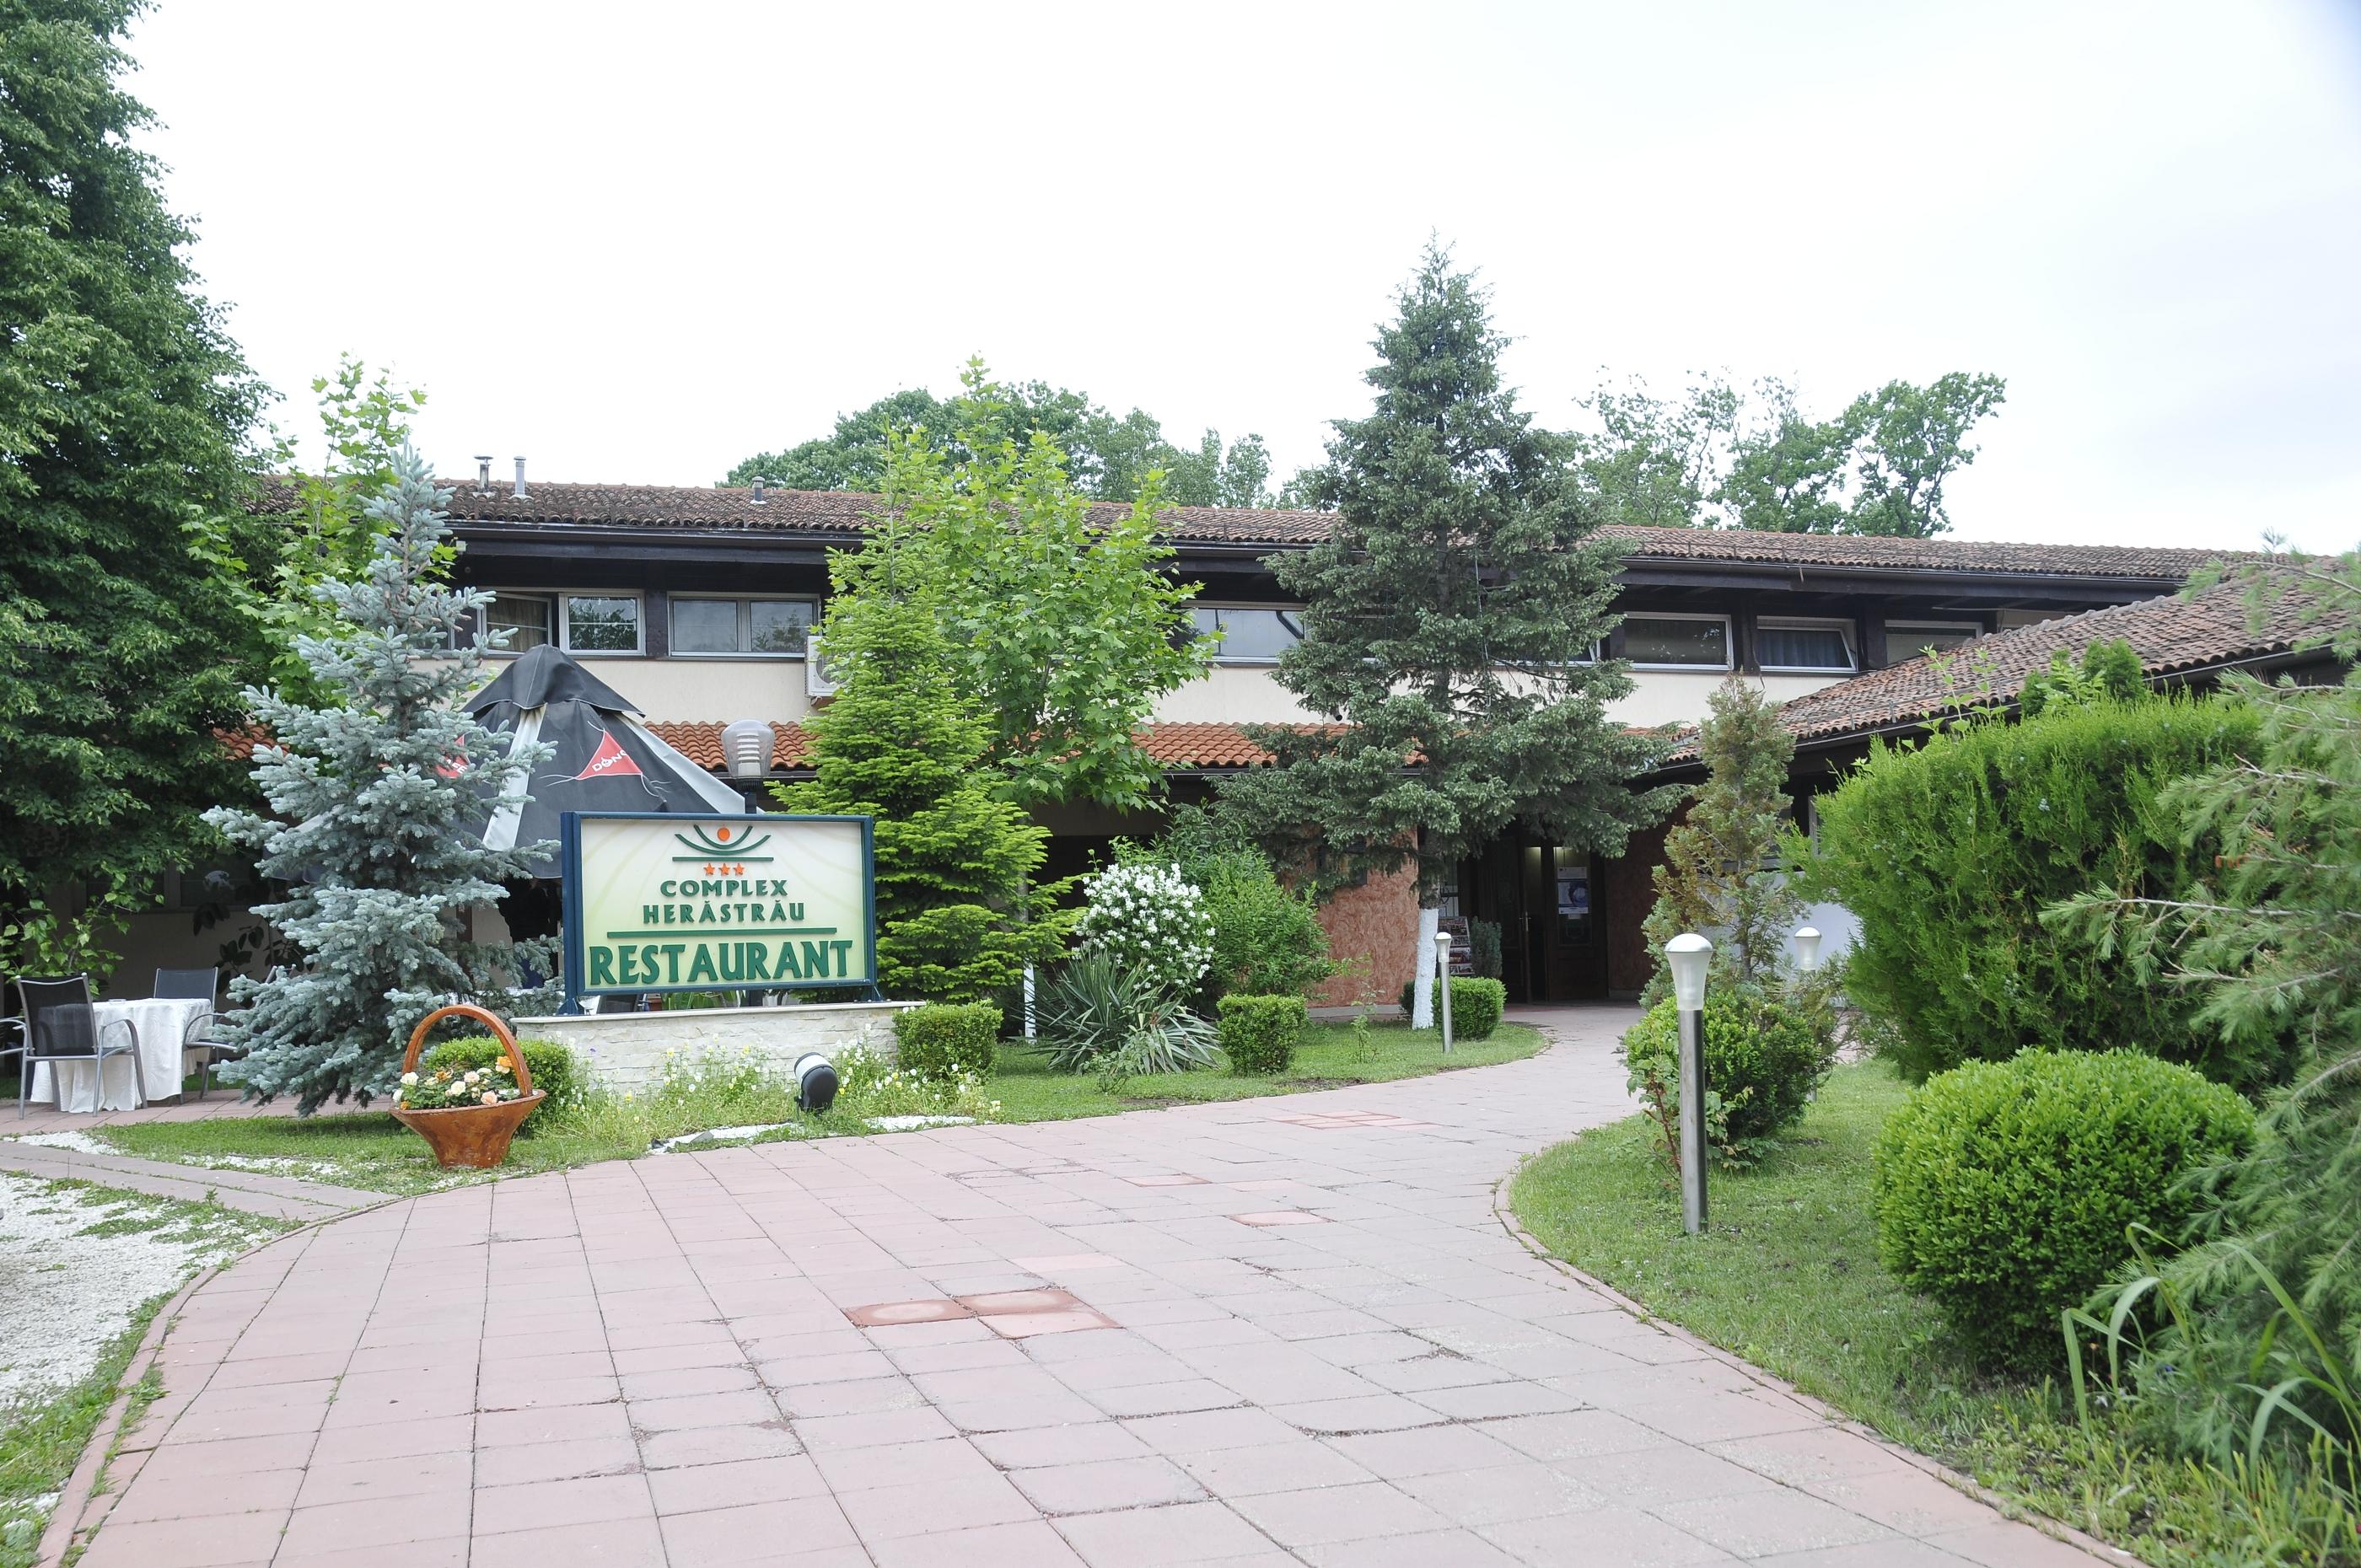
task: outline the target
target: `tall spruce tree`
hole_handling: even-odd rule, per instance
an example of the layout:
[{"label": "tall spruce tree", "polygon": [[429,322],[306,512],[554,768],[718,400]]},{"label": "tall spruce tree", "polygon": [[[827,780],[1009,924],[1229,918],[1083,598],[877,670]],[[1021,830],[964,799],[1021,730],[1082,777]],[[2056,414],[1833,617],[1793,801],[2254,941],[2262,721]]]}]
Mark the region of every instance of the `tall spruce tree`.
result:
[{"label": "tall spruce tree", "polygon": [[1061,949],[1064,923],[1055,907],[1064,884],[1029,885],[1044,859],[1048,833],[995,788],[999,779],[987,762],[992,729],[972,698],[961,694],[933,607],[891,592],[889,572],[861,577],[868,591],[842,592],[832,605],[822,635],[840,688],[830,703],[806,718],[817,774],[815,782],[773,789],[781,806],[795,812],[865,814],[874,817],[879,981],[891,996],[948,1002],[985,1000],[1016,982],[1027,962],[1047,961]]},{"label": "tall spruce tree", "polygon": [[[1224,805],[1274,848],[1323,855],[1345,873],[1417,864],[1421,942],[1432,944],[1438,891],[1493,836],[1520,823],[1574,849],[1620,853],[1630,831],[1669,808],[1671,790],[1634,791],[1627,783],[1648,765],[1653,744],[1609,718],[1607,704],[1631,689],[1623,666],[1598,656],[1609,628],[1619,551],[1596,534],[1566,438],[1536,428],[1499,378],[1503,337],[1491,327],[1485,293],[1433,245],[1377,341],[1372,415],[1339,422],[1311,498],[1337,514],[1326,543],[1274,563],[1280,586],[1306,601],[1303,640],[1281,657],[1277,678],[1333,725],[1312,731],[1249,727],[1280,765],[1224,781]],[[1420,961],[1413,1018],[1431,1016],[1431,965]]]},{"label": "tall spruce tree", "polygon": [[191,232],[161,202],[154,162],[130,145],[148,112],[115,84],[129,62],[119,45],[137,0],[0,0],[0,963],[104,967],[91,924],[49,904],[52,892],[90,888],[101,915],[152,904],[157,873],[191,868],[220,847],[198,814],[236,786],[237,766],[216,735],[244,726],[239,687],[257,669],[261,648],[237,587],[244,562],[268,554],[261,528],[242,510],[240,446],[254,422],[259,390],[180,253]]},{"label": "tall spruce tree", "polygon": [[1716,938],[1712,962],[1718,976],[1746,986],[1776,973],[1785,940],[1802,916],[1804,902],[1791,888],[1780,858],[1791,802],[1785,787],[1795,739],[1778,720],[1776,705],[1757,685],[1734,675],[1714,690],[1699,738],[1699,752],[1709,772],[1685,817],[1666,837],[1664,861],[1653,871],[1657,901],[1643,923],[1644,939],[1660,962],[1642,1000],[1653,1003],[1669,985],[1661,959],[1664,944],[1686,930],[1710,933]]},{"label": "tall spruce tree", "polygon": [[288,886],[284,899],[257,907],[304,957],[281,979],[234,981],[227,1043],[247,1049],[227,1074],[258,1101],[292,1094],[304,1115],[328,1100],[390,1092],[410,1029],[433,1006],[463,1000],[507,1012],[519,1003],[503,983],[521,963],[551,972],[545,947],[478,945],[464,934],[467,910],[502,898],[502,881],[528,878],[555,846],[545,842],[495,851],[479,836],[486,803],[551,753],[545,745],[511,754],[509,742],[455,705],[483,683],[483,655],[456,636],[461,619],[489,602],[489,594],[450,588],[436,557],[449,532],[426,464],[405,449],[393,484],[368,505],[366,519],[379,543],[364,576],[318,587],[341,624],[331,637],[298,639],[316,681],[335,691],[340,705],[316,708],[260,689],[245,694],[270,740],[255,748],[253,773],[272,815],[217,807],[206,817],[233,840],[255,850],[260,872]]}]

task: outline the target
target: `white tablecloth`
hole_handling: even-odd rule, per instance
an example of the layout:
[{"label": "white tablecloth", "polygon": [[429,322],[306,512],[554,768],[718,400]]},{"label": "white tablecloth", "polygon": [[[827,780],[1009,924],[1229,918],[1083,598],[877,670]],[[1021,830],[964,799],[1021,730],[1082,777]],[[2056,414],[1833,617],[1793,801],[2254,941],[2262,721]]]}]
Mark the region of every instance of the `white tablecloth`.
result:
[{"label": "white tablecloth", "polygon": [[[150,1099],[170,1099],[181,1093],[183,1034],[192,1020],[212,1008],[212,1003],[196,998],[97,1002],[93,1006],[104,1044],[121,1044],[124,1031],[109,1026],[127,1019],[137,1031],[141,1071]],[[50,1079],[53,1071],[61,1078],[60,1109],[77,1113],[134,1109],[142,1104],[129,1054],[107,1058],[103,1086],[92,1062],[73,1061],[36,1065],[31,1099],[46,1104],[51,1100]]]}]

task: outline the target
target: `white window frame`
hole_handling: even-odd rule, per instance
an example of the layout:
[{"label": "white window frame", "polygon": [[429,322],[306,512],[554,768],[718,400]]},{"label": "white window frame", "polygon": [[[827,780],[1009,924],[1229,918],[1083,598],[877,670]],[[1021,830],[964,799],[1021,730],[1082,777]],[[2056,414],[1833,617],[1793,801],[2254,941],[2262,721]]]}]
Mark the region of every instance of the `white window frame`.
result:
[{"label": "white window frame", "polygon": [[807,635],[807,650],[812,637],[817,635],[822,607],[821,598],[811,594],[747,594],[722,592],[684,591],[667,595],[667,657],[688,660],[741,661],[803,661],[808,654],[805,652],[743,651],[728,652],[679,651],[672,642],[672,608],[683,600],[702,601],[725,601],[739,604],[789,602],[807,604],[813,611]]},{"label": "white window frame", "polygon": [[[528,597],[548,600],[552,610],[551,644],[563,648],[562,630],[557,622],[561,614],[562,596],[555,590],[511,587],[486,589],[495,603],[504,597]],[[495,647],[489,641],[494,631],[489,620],[490,604],[477,614],[472,632],[473,645],[485,656],[498,658],[514,658],[528,651],[506,645]]]},{"label": "white window frame", "polygon": [[[1302,605],[1200,600],[1191,598],[1188,607],[1191,610],[1203,609],[1215,611],[1236,610],[1266,611],[1291,617],[1295,620],[1300,632],[1306,609]],[[1279,662],[1278,656],[1257,655],[1234,655],[1222,652],[1224,641],[1215,644],[1213,660],[1216,664],[1252,667],[1275,667]]]},{"label": "white window frame", "polygon": [[1641,610],[1624,613],[1621,624],[1626,629],[1633,620],[1672,620],[1720,623],[1724,630],[1725,656],[1719,664],[1699,663],[1660,663],[1631,660],[1631,666],[1633,670],[1672,673],[1729,673],[1734,666],[1731,661],[1735,652],[1735,637],[1731,616],[1725,613],[1710,613]]},{"label": "white window frame", "polygon": [[1757,638],[1758,666],[1764,674],[1783,674],[1850,675],[1860,673],[1860,659],[1855,624],[1848,620],[1820,617],[1758,616],[1754,623],[1758,632],[1764,629],[1778,630],[1837,630],[1846,654],[1846,664],[1823,666],[1774,665],[1759,660],[1760,637]]},{"label": "white window frame", "polygon": [[1902,657],[1912,658],[1922,656],[1926,651],[1925,644],[1910,645],[1910,634],[1921,632],[1963,632],[1968,640],[1986,635],[1986,630],[1978,622],[1922,620],[1887,620],[1884,623],[1889,661],[1894,659],[1898,632],[1908,650]]},{"label": "white window frame", "polygon": [[[488,589],[496,602],[503,594],[549,598],[555,602],[555,646],[570,657],[596,659],[645,657],[647,642],[647,606],[645,594],[640,590],[537,587],[514,584]],[[574,598],[629,599],[635,603],[635,646],[627,650],[576,650],[570,646],[570,600]],[[520,651],[486,647],[484,640],[490,630],[488,620],[479,621],[476,632],[478,646],[488,655],[514,658]]]}]

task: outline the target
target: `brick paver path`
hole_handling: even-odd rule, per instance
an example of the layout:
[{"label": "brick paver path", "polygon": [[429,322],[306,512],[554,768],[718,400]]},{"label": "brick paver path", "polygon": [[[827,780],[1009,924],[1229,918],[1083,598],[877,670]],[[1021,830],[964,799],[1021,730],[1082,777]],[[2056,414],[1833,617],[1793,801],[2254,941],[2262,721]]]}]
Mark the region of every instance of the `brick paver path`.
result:
[{"label": "brick paver path", "polygon": [[1561,1045],[1535,1060],[1401,1083],[1122,1116],[662,1157],[439,1193],[324,1224],[252,1255],[192,1296],[163,1349],[166,1392],[116,1464],[119,1495],[82,1568],[509,1568],[1062,1564],[1702,1564],[1742,1561],[1834,1568],[2034,1567],[2095,1561],[1997,1514],[1732,1365],[1632,1317],[1528,1255],[1498,1222],[1491,1192],[1519,1155],[1629,1111],[1611,1045],[1626,1010],[1555,1014]]}]

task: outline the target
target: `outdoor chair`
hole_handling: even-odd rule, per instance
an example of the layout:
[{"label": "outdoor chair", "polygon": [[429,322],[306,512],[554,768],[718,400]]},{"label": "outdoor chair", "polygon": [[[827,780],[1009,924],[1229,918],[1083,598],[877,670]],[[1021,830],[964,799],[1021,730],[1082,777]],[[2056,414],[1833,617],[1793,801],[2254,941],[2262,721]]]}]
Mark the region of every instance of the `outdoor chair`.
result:
[{"label": "outdoor chair", "polygon": [[157,969],[151,994],[156,999],[181,1000],[200,999],[209,1003],[206,1011],[192,1019],[183,1031],[181,1044],[181,1076],[184,1080],[192,1069],[199,1074],[198,1099],[205,1099],[209,1091],[212,1068],[243,1054],[220,1044],[212,1036],[217,1014],[212,1009],[219,992],[219,969]]},{"label": "outdoor chair", "polygon": [[[104,1061],[113,1056],[130,1055],[140,1102],[148,1101],[136,1027],[126,1019],[100,1027],[92,1000],[88,975],[55,979],[18,978],[16,981],[24,1009],[16,1021],[26,1041],[20,1058],[19,1116],[25,1116],[36,1067],[51,1064],[53,1102],[62,1108],[62,1080],[56,1066],[69,1061],[90,1061],[103,1081]],[[106,1043],[119,1030],[124,1043]]]}]

